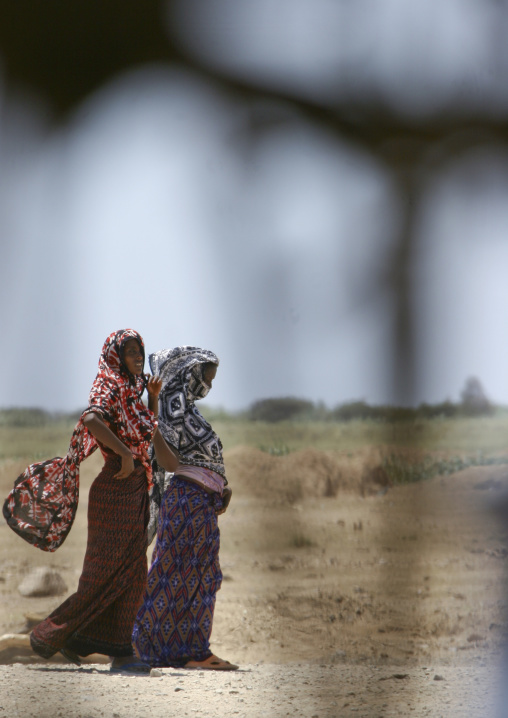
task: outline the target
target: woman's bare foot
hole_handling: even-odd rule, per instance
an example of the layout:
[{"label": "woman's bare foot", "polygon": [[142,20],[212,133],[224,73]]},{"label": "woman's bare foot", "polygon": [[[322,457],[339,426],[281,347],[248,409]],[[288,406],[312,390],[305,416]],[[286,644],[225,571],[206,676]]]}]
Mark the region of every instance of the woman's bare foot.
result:
[{"label": "woman's bare foot", "polygon": [[239,666],[231,663],[212,654],[206,659],[202,661],[196,661],[190,660],[185,664],[184,668],[207,670],[219,670],[230,671],[237,670]]}]

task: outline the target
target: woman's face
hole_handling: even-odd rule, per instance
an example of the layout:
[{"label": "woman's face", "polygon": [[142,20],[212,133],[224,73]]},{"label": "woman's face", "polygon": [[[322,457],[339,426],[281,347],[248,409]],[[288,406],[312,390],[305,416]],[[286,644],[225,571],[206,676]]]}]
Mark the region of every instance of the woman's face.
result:
[{"label": "woman's face", "polygon": [[203,377],[203,381],[211,388],[214,377],[215,378],[217,371],[217,365],[213,364],[209,364],[204,367],[202,375]]},{"label": "woman's face", "polygon": [[125,344],[123,350],[123,361],[130,373],[134,375],[141,375],[143,371],[144,360],[140,345],[136,339],[129,339]]}]

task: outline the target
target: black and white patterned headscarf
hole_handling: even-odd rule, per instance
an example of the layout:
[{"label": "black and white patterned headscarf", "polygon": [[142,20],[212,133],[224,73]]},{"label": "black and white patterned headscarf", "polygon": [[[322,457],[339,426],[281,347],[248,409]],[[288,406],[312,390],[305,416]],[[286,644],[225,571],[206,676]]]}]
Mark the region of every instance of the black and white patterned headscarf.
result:
[{"label": "black and white patterned headscarf", "polygon": [[[209,363],[219,366],[219,359],[213,352],[192,346],[183,346],[161,351],[149,355],[149,363],[153,375],[158,375],[162,380],[162,387],[159,397],[159,415],[158,426],[167,443],[179,453],[182,464],[197,466],[209,469],[221,475],[227,484],[224,466],[221,441],[196,407],[194,402],[208,395],[209,387],[203,380],[203,366]],[[151,493],[149,536],[150,542],[156,529],[158,512],[164,491],[171,477],[154,460],[153,465],[153,474],[154,486]]]}]

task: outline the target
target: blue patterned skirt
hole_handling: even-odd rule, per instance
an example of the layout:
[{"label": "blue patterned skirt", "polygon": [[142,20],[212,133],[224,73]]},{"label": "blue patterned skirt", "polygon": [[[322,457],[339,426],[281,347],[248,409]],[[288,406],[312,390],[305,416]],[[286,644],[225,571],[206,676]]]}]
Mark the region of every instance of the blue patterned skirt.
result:
[{"label": "blue patterned skirt", "polygon": [[143,661],[153,666],[181,666],[190,660],[202,661],[211,655],[209,643],[212,628],[216,594],[222,584],[222,574],[218,558],[220,538],[216,509],[222,505],[219,495],[208,493],[195,484],[176,476],[164,495],[160,510],[156,543],[142,605],[137,614],[132,635],[134,652]]}]

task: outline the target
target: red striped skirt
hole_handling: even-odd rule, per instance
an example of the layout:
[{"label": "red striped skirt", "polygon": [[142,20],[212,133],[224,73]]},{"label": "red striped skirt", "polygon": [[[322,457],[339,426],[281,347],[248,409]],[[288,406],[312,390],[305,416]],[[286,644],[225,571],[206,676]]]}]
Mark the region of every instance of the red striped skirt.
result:
[{"label": "red striped skirt", "polygon": [[31,631],[32,648],[46,659],[66,646],[82,656],[97,653],[113,656],[128,656],[132,654],[131,635],[135,617],[140,604],[147,577],[147,536],[146,531],[149,515],[147,480],[144,468],[139,465],[128,478],[119,480],[113,477],[120,467],[120,461],[116,456],[107,459],[102,470],[93,483],[89,495],[87,548],[77,591]]}]

